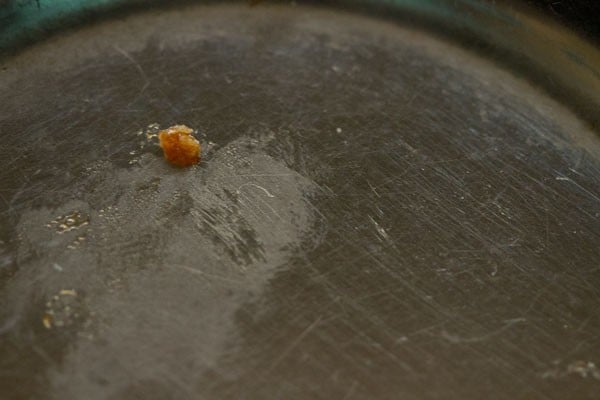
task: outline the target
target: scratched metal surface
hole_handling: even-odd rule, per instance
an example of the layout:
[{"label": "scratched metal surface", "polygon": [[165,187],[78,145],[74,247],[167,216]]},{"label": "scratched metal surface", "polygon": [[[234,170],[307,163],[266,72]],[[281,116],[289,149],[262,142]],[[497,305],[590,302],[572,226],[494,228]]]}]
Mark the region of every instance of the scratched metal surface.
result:
[{"label": "scratched metal surface", "polygon": [[[3,62],[0,83],[0,397],[4,399],[280,399],[595,399],[600,391],[600,139],[565,108],[510,72],[426,33],[356,15],[304,7],[212,6],[135,14],[55,37]],[[154,123],[164,127],[181,122],[198,129],[204,146],[202,164],[182,171],[165,164],[156,145],[146,138]]]}]

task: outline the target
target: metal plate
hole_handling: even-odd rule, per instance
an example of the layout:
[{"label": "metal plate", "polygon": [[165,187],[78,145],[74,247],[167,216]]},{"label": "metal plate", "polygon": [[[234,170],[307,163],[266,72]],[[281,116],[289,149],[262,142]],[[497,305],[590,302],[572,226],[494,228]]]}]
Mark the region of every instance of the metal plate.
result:
[{"label": "metal plate", "polygon": [[[0,389],[5,399],[196,399],[200,398],[371,399],[593,399],[600,391],[600,140],[568,109],[509,71],[427,33],[355,14],[307,7],[214,5],[142,12],[57,36],[4,61],[0,81]],[[202,164],[185,170],[168,166],[146,133],[180,122],[198,129],[204,147]]]}]

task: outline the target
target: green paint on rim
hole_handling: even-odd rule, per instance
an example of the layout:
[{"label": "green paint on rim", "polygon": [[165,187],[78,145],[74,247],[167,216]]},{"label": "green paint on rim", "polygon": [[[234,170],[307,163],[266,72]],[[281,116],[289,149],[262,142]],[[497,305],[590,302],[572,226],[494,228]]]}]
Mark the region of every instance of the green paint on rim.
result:
[{"label": "green paint on rim", "polygon": [[[137,0],[10,0],[0,1],[0,51],[26,43],[30,43],[42,38],[50,31],[63,27],[68,27],[87,17],[91,17],[123,6],[142,5],[151,5],[162,2],[155,0],[147,1]],[[365,6],[386,7],[390,9],[436,20],[452,21],[462,24],[468,24],[470,17],[463,13],[465,6],[470,9],[477,7],[486,7],[485,13],[489,14],[497,11],[493,7],[483,6],[472,0],[463,0],[452,2],[441,0],[349,0],[345,1],[322,2],[323,4],[332,3],[338,3],[357,6]],[[172,5],[183,2],[178,0],[168,1],[162,1],[163,4]]]}]

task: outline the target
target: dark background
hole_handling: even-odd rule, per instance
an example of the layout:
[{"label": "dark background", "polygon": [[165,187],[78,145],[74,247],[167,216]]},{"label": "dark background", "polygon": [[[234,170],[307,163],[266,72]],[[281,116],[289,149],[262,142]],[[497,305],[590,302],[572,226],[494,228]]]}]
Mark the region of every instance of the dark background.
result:
[{"label": "dark background", "polygon": [[600,1],[594,0],[564,0],[560,1],[554,0],[526,0],[525,3],[568,26],[591,38],[598,40],[600,37]]}]

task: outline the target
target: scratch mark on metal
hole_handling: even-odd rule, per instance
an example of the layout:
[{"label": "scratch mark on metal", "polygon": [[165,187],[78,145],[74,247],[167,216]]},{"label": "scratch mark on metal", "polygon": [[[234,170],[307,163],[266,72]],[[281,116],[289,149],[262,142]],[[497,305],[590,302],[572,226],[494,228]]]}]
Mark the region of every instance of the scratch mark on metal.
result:
[{"label": "scratch mark on metal", "polygon": [[290,176],[294,176],[294,174],[290,173],[283,173],[279,174],[243,174],[227,176],[223,176],[222,178],[229,178],[248,177],[277,177]]},{"label": "scratch mark on metal", "polygon": [[550,231],[549,224],[549,211],[547,207],[545,210],[545,248],[548,249],[549,245],[549,229]]},{"label": "scratch mark on metal", "polygon": [[275,359],[271,365],[264,373],[264,375],[268,375],[277,365],[287,357],[296,346],[298,346],[303,339],[321,322],[322,316],[320,316],[303,330],[296,338],[296,339],[291,342],[287,348],[283,350],[279,356]]},{"label": "scratch mark on metal", "polygon": [[241,284],[241,281],[220,276],[212,274],[207,273],[198,269],[183,265],[177,264],[171,264],[171,267],[177,268],[199,276],[201,276],[208,280],[213,279],[234,283]]},{"label": "scratch mark on metal", "polygon": [[126,58],[132,63],[133,63],[136,68],[139,72],[141,76],[144,80],[144,85],[140,91],[141,94],[150,84],[150,82],[145,72],[137,60],[136,60],[127,52],[122,49],[117,45],[113,45],[113,48],[121,54]]},{"label": "scratch mark on metal", "polygon": [[526,322],[526,318],[515,318],[513,319],[505,320],[505,325],[498,329],[489,333],[480,336],[470,337],[460,337],[460,336],[448,333],[444,328],[441,333],[441,337],[449,342],[453,344],[470,343],[482,342],[505,331],[517,323]]},{"label": "scratch mark on metal", "polygon": [[240,194],[241,189],[246,186],[253,186],[263,191],[264,191],[267,196],[267,197],[274,198],[275,196],[270,193],[267,189],[259,185],[252,183],[244,183],[246,184],[242,184],[237,190],[237,193]]},{"label": "scratch mark on metal", "polygon": [[369,215],[369,218],[374,225],[376,230],[379,234],[381,236],[386,240],[389,240],[389,236],[385,229],[383,228]]},{"label": "scratch mark on metal", "polygon": [[546,371],[541,374],[542,379],[547,379],[551,378],[554,379],[563,378],[569,375],[575,374],[580,376],[582,378],[587,378],[589,377],[600,381],[600,369],[597,368],[594,362],[588,361],[579,360],[571,363],[567,366],[565,370],[561,370],[558,368],[554,368]]},{"label": "scratch mark on metal", "polygon": [[569,168],[569,170],[576,174],[580,176],[585,177],[585,175],[584,175],[578,171],[572,168]]},{"label": "scratch mark on metal", "polygon": [[[238,191],[238,195],[248,201],[243,203],[248,205],[248,209],[257,209],[263,215],[270,220],[269,214],[262,209],[257,202],[253,202],[251,198],[247,195],[243,193]],[[281,215],[269,204],[263,199],[259,198],[259,202],[264,205],[276,216],[281,219]],[[256,216],[259,216],[254,212],[252,213]]]},{"label": "scratch mark on metal", "polygon": [[376,189],[370,182],[370,181],[367,180],[367,182],[369,186],[373,192],[377,197],[381,197],[379,193],[378,193]]}]

